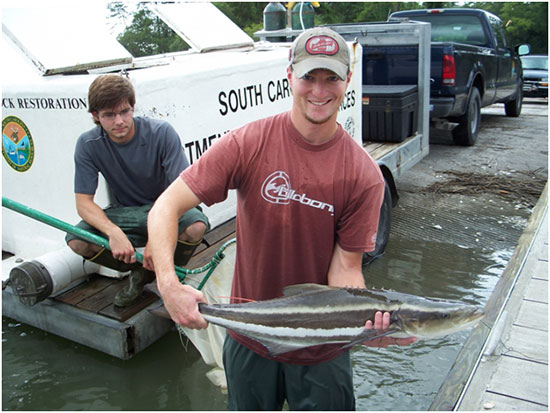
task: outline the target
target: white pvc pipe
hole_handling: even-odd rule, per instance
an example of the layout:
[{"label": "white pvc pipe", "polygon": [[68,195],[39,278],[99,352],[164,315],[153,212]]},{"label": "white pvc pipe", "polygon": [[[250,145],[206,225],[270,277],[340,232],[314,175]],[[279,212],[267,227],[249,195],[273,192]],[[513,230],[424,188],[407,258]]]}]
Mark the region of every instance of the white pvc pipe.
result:
[{"label": "white pvc pipe", "polygon": [[51,295],[54,295],[62,290],[76,281],[85,277],[89,274],[98,272],[100,265],[87,260],[73,252],[68,246],[33,259],[43,265],[47,270],[52,280],[53,286],[53,290]]}]

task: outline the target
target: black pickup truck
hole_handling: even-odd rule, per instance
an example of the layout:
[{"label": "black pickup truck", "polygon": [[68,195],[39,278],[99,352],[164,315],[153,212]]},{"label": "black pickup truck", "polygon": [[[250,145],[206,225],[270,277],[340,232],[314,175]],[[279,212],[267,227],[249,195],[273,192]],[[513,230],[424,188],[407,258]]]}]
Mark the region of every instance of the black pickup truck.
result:
[{"label": "black pickup truck", "polygon": [[[432,123],[452,128],[453,141],[459,145],[473,145],[476,141],[481,117],[480,108],[496,103],[504,103],[506,116],[516,117],[520,115],[522,104],[522,68],[519,55],[528,54],[530,48],[526,45],[512,47],[507,38],[504,26],[497,16],[487,11],[476,9],[461,8],[459,9],[426,9],[395,12],[391,14],[389,20],[406,19],[431,23],[431,53],[430,118]],[[384,83],[414,84],[416,73],[407,69],[417,66],[411,64],[401,51],[395,49],[394,56],[402,55],[393,74],[386,70]],[[383,55],[387,56],[388,51],[370,50],[374,59]],[[373,77],[377,76],[376,72],[370,72]]]}]

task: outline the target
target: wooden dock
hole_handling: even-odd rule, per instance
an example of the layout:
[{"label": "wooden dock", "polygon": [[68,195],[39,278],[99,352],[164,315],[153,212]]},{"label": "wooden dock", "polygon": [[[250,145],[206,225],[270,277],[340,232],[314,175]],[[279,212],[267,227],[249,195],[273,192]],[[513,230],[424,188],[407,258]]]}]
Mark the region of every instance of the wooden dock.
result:
[{"label": "wooden dock", "polygon": [[513,410],[533,411],[548,410],[548,202],[548,185],[537,204],[512,256],[486,306],[486,319],[472,331],[432,404],[429,410],[465,410],[469,411],[492,410],[500,411]]},{"label": "wooden dock", "polygon": [[[166,334],[174,326],[172,321],[152,315],[148,310],[157,306],[161,300],[154,294],[146,290],[136,303],[126,308],[121,309],[113,306],[114,295],[129,282],[127,277],[121,280],[93,274],[83,282],[75,287],[52,298],[47,299],[31,307],[22,304],[9,286],[2,292],[2,314],[22,322],[122,359],[128,359],[144,349]],[[201,244],[186,268],[199,268],[207,264],[223,244],[235,236],[235,220],[233,219],[217,227],[205,235],[205,239],[209,246]]]}]

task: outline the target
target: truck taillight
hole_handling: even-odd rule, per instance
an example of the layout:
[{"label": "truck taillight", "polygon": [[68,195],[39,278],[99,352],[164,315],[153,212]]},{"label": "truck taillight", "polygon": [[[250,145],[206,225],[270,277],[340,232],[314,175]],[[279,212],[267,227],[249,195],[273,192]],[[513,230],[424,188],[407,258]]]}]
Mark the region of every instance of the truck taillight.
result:
[{"label": "truck taillight", "polygon": [[456,69],[454,56],[450,55],[443,55],[442,75],[442,79],[443,85],[451,86],[455,85]]}]

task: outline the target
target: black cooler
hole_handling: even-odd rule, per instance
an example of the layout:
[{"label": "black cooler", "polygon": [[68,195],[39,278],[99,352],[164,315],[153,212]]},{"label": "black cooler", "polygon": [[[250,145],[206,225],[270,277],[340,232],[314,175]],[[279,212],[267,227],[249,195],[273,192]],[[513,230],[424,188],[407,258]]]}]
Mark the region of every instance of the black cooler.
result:
[{"label": "black cooler", "polygon": [[384,142],[401,142],[406,138],[413,135],[417,130],[417,117],[416,115],[418,98],[416,85],[363,85],[362,92],[362,117],[363,141]]}]

